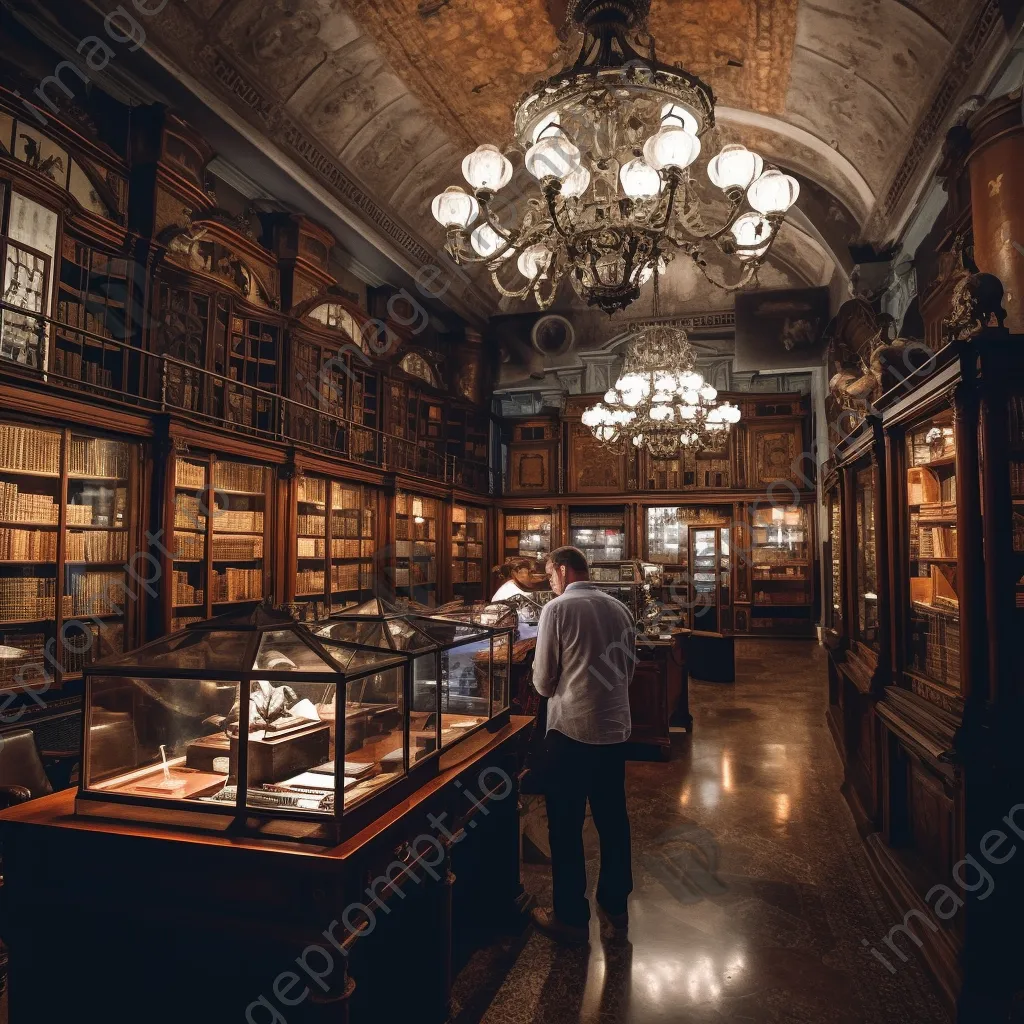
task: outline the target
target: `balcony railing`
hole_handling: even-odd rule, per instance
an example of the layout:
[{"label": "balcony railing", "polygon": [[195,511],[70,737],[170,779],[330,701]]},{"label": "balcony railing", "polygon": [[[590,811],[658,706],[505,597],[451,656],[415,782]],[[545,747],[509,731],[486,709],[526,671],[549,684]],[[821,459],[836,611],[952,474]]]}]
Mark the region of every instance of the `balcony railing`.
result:
[{"label": "balcony railing", "polygon": [[157,412],[173,412],[226,431],[278,441],[308,445],[355,463],[422,476],[489,494],[493,492],[493,474],[486,465],[439,452],[426,446],[341,417],[329,408],[309,405],[204,369],[169,355],[152,353],[84,329],[68,326],[50,317],[0,302],[0,373],[8,377],[41,381],[69,392],[90,394],[114,403]]}]

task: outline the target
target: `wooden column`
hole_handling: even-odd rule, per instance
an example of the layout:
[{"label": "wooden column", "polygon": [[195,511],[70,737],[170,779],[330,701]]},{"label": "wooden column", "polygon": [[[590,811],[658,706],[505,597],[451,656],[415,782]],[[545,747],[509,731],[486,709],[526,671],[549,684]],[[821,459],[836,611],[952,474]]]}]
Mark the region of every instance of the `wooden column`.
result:
[{"label": "wooden column", "polygon": [[984,555],[981,507],[981,487],[978,452],[979,401],[976,380],[976,351],[971,346],[961,346],[961,379],[954,389],[953,399],[956,458],[956,481],[959,605],[961,654],[961,693],[966,701],[980,707],[987,698],[987,640]]},{"label": "wooden column", "polygon": [[843,508],[841,541],[843,549],[842,554],[842,610],[844,647],[856,634],[857,599],[856,594],[856,503],[854,473],[852,466],[844,466],[839,470]]},{"label": "wooden column", "polygon": [[903,667],[905,655],[904,637],[907,626],[907,602],[904,597],[908,594],[906,538],[901,510],[904,506],[902,498],[906,483],[904,430],[898,429],[892,432],[886,432],[884,436],[888,507],[887,527],[890,571],[889,627],[890,639],[890,671],[892,680],[898,680]]},{"label": "wooden column", "polygon": [[1013,333],[1024,333],[1024,254],[1013,243],[1024,246],[1024,126],[1022,122],[1022,98],[1019,90],[992,101],[974,116],[969,123],[972,145],[967,157],[970,179],[975,262],[981,271],[993,274],[1001,280],[1005,290],[1004,305],[1007,311],[1006,327]]},{"label": "wooden column", "polygon": [[886,454],[880,419],[871,419],[874,436],[870,451],[875,483],[875,500],[874,504],[879,633],[878,662],[873,682],[876,693],[891,681],[891,671],[893,638],[891,629],[890,608],[893,602],[892,571],[888,530],[888,524],[891,517],[888,496],[889,492],[886,467]]}]

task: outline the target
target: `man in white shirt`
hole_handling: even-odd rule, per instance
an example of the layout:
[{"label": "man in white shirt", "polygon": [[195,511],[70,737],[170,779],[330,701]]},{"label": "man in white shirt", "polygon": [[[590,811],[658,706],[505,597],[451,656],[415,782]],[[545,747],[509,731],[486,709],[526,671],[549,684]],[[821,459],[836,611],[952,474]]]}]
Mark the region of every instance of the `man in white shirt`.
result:
[{"label": "man in white shirt", "polygon": [[596,896],[605,931],[621,938],[628,927],[627,899],[632,889],[630,833],[625,794],[626,743],[631,733],[628,689],[636,659],[635,628],[631,614],[621,602],[590,582],[586,556],[576,547],[561,547],[549,554],[546,569],[555,598],[544,607],[539,622],[533,674],[534,687],[548,699],[545,780],[553,879],[553,909],[539,908],[532,915],[539,928],[561,941],[584,943],[588,940],[590,913],[582,832],[588,799],[600,841],[601,867]]}]

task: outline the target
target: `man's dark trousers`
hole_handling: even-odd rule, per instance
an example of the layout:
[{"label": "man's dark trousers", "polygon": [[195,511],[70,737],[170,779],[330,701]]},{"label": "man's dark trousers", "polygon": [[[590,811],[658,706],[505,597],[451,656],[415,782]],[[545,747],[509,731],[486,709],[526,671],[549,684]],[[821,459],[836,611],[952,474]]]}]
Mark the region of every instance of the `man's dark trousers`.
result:
[{"label": "man's dark trousers", "polygon": [[553,907],[555,915],[562,923],[583,927],[590,919],[583,838],[583,830],[588,799],[599,836],[601,864],[597,893],[597,902],[608,914],[617,915],[627,912],[627,898],[633,889],[629,823],[626,806],[625,787],[626,744],[597,745],[578,742],[552,729],[546,737],[547,761],[544,774],[553,878]]}]

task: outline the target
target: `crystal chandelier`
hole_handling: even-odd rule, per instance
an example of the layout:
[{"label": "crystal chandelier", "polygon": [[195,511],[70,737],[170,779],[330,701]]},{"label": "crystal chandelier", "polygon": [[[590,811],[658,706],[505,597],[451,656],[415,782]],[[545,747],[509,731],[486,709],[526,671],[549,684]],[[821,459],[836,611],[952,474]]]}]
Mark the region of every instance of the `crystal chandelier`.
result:
[{"label": "crystal chandelier", "polygon": [[[567,276],[579,297],[611,314],[633,302],[656,268],[682,252],[716,285],[733,291],[749,282],[764,259],[800,189],[797,180],[774,168],[765,169],[762,157],[740,145],[726,145],[708,162],[707,173],[723,208],[717,228],[705,225],[706,203],[701,200],[691,168],[714,127],[714,96],[709,86],[685,70],[659,62],[645,27],[650,0],[573,0],[567,17],[583,40],[577,59],[520,99],[514,113],[514,149],[525,153],[525,169],[539,187],[511,198],[497,194],[512,182],[513,165],[497,145],[483,144],[463,160],[462,171],[473,192],[454,185],[433,199],[432,214],[447,231],[446,249],[457,263],[485,263],[501,296],[527,298],[531,292],[541,309],[552,305],[560,279]],[[705,254],[711,244],[736,259],[738,277],[733,283],[715,280],[708,271]],[[634,48],[647,43],[646,57]]]},{"label": "crystal chandelier", "polygon": [[654,458],[671,458],[682,448],[696,451],[722,448],[732,425],[741,419],[740,409],[728,402],[718,403],[717,391],[695,368],[695,355],[684,330],[661,325],[645,328],[628,342],[621,374],[602,401],[583,411],[582,422],[603,445],[617,451],[627,450],[629,443],[638,448],[645,448]]}]

